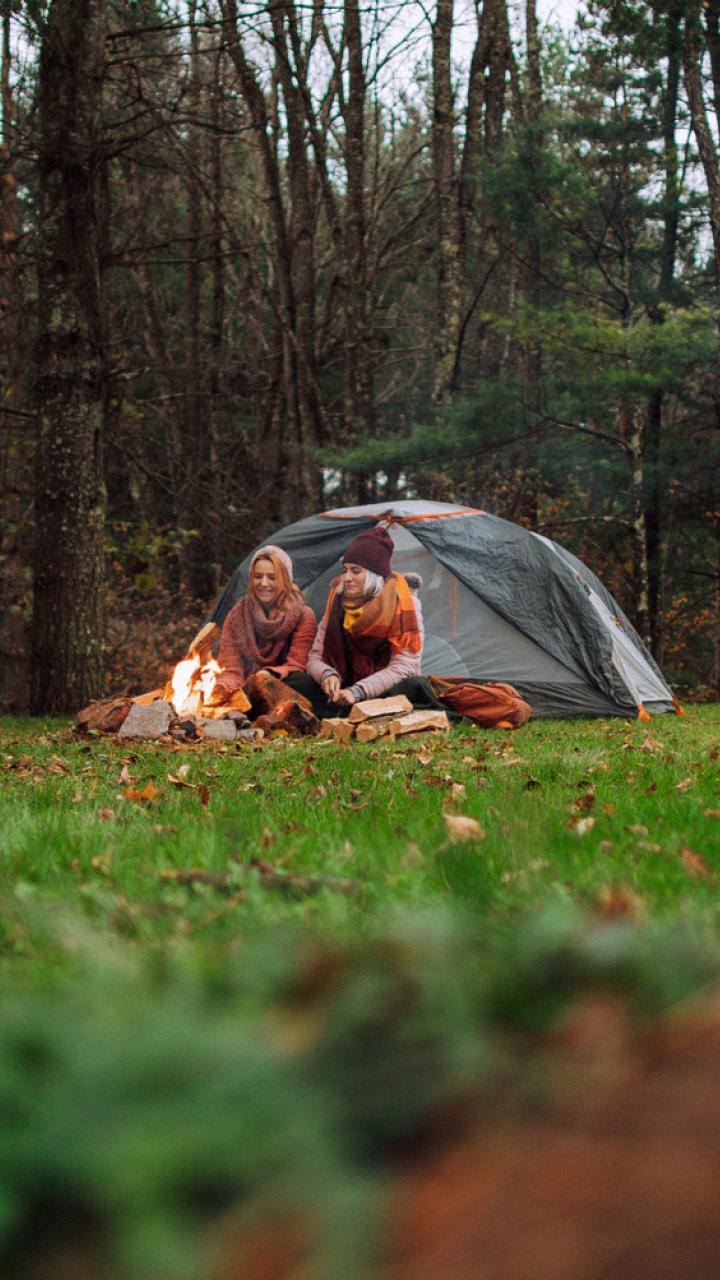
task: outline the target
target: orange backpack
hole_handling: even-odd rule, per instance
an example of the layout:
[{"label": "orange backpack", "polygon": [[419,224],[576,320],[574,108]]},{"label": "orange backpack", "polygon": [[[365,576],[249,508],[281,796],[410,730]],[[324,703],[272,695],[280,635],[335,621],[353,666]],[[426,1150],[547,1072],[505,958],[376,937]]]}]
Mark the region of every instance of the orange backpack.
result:
[{"label": "orange backpack", "polygon": [[454,711],[487,728],[514,729],[526,723],[531,715],[531,706],[522,699],[514,687],[504,683],[479,683],[460,677],[455,678],[430,676],[429,680],[436,697]]}]

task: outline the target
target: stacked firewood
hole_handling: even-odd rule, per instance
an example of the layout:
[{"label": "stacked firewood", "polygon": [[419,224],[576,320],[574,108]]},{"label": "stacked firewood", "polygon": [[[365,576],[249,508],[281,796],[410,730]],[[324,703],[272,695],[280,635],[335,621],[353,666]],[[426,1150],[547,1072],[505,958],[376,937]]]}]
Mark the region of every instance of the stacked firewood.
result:
[{"label": "stacked firewood", "polygon": [[358,702],[352,707],[347,717],[328,718],[321,722],[320,737],[331,738],[339,742],[371,742],[385,736],[396,737],[411,733],[448,730],[450,726],[446,713],[441,710],[413,710],[412,703],[403,695],[381,698]]}]

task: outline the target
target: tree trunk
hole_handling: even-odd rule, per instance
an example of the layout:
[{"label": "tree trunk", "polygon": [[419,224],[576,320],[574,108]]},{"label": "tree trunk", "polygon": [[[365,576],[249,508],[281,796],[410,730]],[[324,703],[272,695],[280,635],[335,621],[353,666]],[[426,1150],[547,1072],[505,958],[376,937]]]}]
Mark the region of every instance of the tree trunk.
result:
[{"label": "tree trunk", "polygon": [[432,153],[438,239],[438,323],[435,344],[435,364],[432,397],[438,404],[452,399],[455,388],[455,374],[462,316],[461,226],[458,192],[455,177],[453,99],[451,57],[451,42],[453,23],[453,0],[438,0],[435,21],[432,28],[432,72],[433,112]]},{"label": "tree trunk", "polygon": [[688,12],[683,50],[685,82],[693,131],[695,136],[708,190],[710,224],[713,244],[716,284],[720,290],[720,166],[707,114],[702,80],[702,45],[699,24],[699,4],[693,3]]},{"label": "tree trunk", "polygon": [[[662,110],[664,191],[663,236],[658,294],[659,305],[651,315],[658,325],[664,322],[664,305],[673,301],[675,290],[675,274],[680,213],[680,187],[676,133],[681,61],[680,5],[674,5],[666,16],[666,39],[667,67]],[[649,397],[645,433],[645,497],[648,573],[648,598],[652,653],[658,661],[662,648],[662,504],[660,467],[665,389],[659,386]]]},{"label": "tree trunk", "polygon": [[105,493],[102,461],[105,373],[101,266],[105,224],[102,144],[101,140],[106,6],[101,0],[53,0],[42,33],[39,86],[39,173],[41,242],[37,269],[39,314],[37,394],[39,433],[36,462],[36,527],[32,637],[31,707],[34,712],[68,713],[102,693],[103,666]]}]

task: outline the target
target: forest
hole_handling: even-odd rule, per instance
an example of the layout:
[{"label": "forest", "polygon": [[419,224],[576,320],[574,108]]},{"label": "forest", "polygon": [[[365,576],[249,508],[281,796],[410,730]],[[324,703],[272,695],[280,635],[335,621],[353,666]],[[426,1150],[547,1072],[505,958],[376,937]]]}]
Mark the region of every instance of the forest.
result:
[{"label": "forest", "polygon": [[174,661],[243,554],[279,527],[316,510],[401,496],[467,502],[538,531],[583,558],[615,594],[681,697],[713,698],[720,694],[720,157],[720,0],[586,0],[570,29],[541,18],[535,0],[398,0],[2,0],[0,458],[3,702],[5,710],[63,714],[105,691],[152,688],[155,673]]}]

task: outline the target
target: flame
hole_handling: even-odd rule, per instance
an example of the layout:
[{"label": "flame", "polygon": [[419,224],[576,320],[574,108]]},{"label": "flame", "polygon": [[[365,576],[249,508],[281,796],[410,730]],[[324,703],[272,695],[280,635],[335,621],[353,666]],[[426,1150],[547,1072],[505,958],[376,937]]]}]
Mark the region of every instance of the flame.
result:
[{"label": "flame", "polygon": [[171,677],[172,701],[176,714],[190,716],[196,715],[211,698],[218,675],[222,669],[214,658],[210,658],[205,665],[200,666],[200,657],[196,654],[180,662],[176,666]]}]

